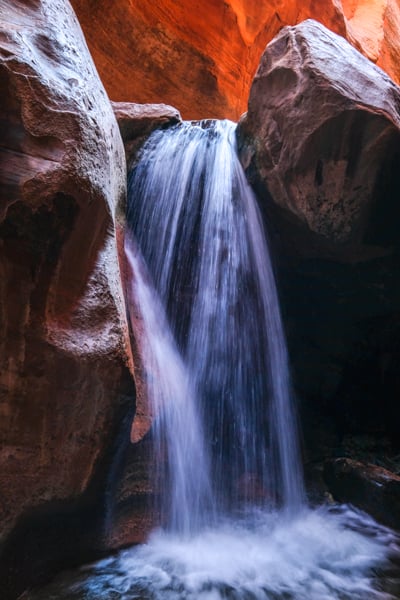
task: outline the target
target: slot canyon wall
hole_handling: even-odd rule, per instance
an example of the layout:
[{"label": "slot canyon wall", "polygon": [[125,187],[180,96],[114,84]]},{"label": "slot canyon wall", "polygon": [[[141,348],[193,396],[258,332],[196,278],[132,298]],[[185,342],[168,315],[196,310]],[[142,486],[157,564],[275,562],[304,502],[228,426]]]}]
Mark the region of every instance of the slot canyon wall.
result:
[{"label": "slot canyon wall", "polygon": [[[400,9],[395,1],[256,2],[208,0],[197,7],[190,3],[72,0],[102,81],[99,77],[74,14],[65,0],[0,0],[1,161],[0,252],[1,329],[0,380],[0,571],[3,597],[12,600],[28,584],[63,566],[91,558],[95,552],[140,539],[147,525],[143,511],[149,492],[145,470],[146,440],[135,447],[128,442],[134,411],[144,419],[139,438],[148,430],[135,349],[130,347],[119,260],[126,186],[126,154],[129,158],[153,128],[186,117],[240,117],[250,96],[248,116],[241,121],[239,138],[243,163],[260,199],[272,242],[278,252],[277,269],[296,383],[306,423],[307,460],[320,464],[336,448],[342,455],[360,457],[345,445],[346,435],[359,431],[394,445],[399,436],[397,400],[400,366],[399,208],[399,91],[393,82],[344,42],[311,24],[284,30],[266,51],[250,92],[251,82],[265,46],[282,27],[312,16],[343,36],[398,81],[400,77],[399,47]],[[344,71],[326,72],[317,61],[319,51],[331,63],[340,49]],[[117,522],[110,538],[103,531],[110,507],[110,489],[115,496]],[[340,498],[340,464],[330,464],[327,475]],[[176,106],[141,106],[130,102],[167,102]],[[363,469],[346,464],[347,473]]]},{"label": "slot canyon wall", "polygon": [[316,19],[330,29],[345,37],[366,56],[387,71],[396,82],[400,81],[399,49],[400,7],[396,0],[205,0],[199,3],[188,0],[162,0],[151,3],[146,0],[110,2],[106,0],[71,0],[76,12],[101,78],[110,98],[115,101],[162,102],[176,106],[185,119],[226,118],[237,120],[246,109],[250,86],[264,48],[283,26],[296,24],[308,18]]},{"label": "slot canyon wall", "polygon": [[133,415],[135,396],[128,330],[119,269],[116,238],[116,205],[124,200],[126,189],[125,153],[113,110],[95,69],[71,6],[62,0],[0,1],[0,108],[1,130],[0,167],[1,196],[0,221],[0,574],[2,598],[13,598],[29,584],[70,561],[92,556],[93,549],[100,546],[106,512],[107,480],[117,437],[127,414]]}]

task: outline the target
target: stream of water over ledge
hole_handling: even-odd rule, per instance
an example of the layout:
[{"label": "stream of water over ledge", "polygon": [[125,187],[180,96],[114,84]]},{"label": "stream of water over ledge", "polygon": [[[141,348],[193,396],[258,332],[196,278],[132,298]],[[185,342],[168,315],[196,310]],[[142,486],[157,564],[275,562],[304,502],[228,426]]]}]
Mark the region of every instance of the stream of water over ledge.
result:
[{"label": "stream of water over ledge", "polygon": [[154,435],[160,450],[159,465],[164,451],[168,457],[166,473],[158,473],[164,525],[174,532],[191,534],[224,514],[256,504],[273,508],[280,504],[285,511],[294,512],[303,504],[301,464],[289,377],[286,347],[274,278],[258,209],[235,152],[235,126],[232,122],[206,121],[199,125],[185,124],[152,135],[143,150],[141,159],[130,177],[129,192],[128,226],[132,233],[126,240],[126,251],[132,274],[131,306],[142,315],[144,335],[142,354],[148,376],[148,390],[155,416]]},{"label": "stream of water over ledge", "polygon": [[196,124],[184,123],[150,135],[130,176],[125,250],[130,272],[128,303],[133,314],[141,316],[140,350],[146,374],[147,392],[152,405],[156,466],[154,479],[161,502],[156,508],[162,522],[146,543],[62,577],[42,590],[24,596],[32,600],[120,600],[143,599],[178,600],[262,599],[281,600],[368,600],[398,598],[395,562],[399,561],[396,534],[349,507],[322,507],[310,510],[305,501],[295,410],[290,382],[287,353],[274,277],[259,211],[236,154],[234,123],[209,121]]}]

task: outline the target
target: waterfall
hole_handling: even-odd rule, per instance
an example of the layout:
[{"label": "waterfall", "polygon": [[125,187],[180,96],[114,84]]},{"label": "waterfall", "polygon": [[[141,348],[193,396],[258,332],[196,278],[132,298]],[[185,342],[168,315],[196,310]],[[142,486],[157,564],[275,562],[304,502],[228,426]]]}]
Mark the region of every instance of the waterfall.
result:
[{"label": "waterfall", "polygon": [[185,123],[152,134],[143,148],[139,160],[130,175],[127,213],[129,233],[126,242],[126,254],[133,274],[131,299],[143,320],[143,362],[148,375],[148,390],[155,416],[154,434],[160,454],[158,464],[163,465],[162,452],[168,455],[168,465],[159,477],[165,519],[174,531],[190,532],[219,515],[256,505],[273,508],[279,506],[293,513],[303,502],[303,487],[286,347],[273,273],[257,204],[237,157],[234,124],[230,122],[205,121],[197,124]]},{"label": "waterfall", "polygon": [[205,122],[195,125],[187,123],[151,134],[130,177],[127,233],[125,247],[129,270],[128,305],[137,334],[154,421],[152,430],[158,470],[154,474],[161,500],[163,527],[153,531],[146,543],[129,548],[74,572],[66,573],[43,589],[25,593],[26,600],[128,600],[136,597],[154,600],[397,600],[399,553],[398,534],[378,524],[367,515],[345,506],[324,506],[312,509],[304,502],[295,417],[291,395],[286,348],[272,270],[257,205],[236,156],[234,124],[226,122]]}]

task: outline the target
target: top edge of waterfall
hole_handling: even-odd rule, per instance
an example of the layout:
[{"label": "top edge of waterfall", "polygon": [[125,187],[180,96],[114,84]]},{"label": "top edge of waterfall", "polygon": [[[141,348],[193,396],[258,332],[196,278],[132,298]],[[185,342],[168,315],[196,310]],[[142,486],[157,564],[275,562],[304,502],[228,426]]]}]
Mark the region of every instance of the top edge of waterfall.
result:
[{"label": "top edge of waterfall", "polygon": [[223,128],[224,125],[229,126],[236,129],[237,123],[229,119],[225,119],[221,120],[221,119],[206,118],[204,119],[184,121],[181,123],[199,127],[203,129],[211,128],[216,127]]}]

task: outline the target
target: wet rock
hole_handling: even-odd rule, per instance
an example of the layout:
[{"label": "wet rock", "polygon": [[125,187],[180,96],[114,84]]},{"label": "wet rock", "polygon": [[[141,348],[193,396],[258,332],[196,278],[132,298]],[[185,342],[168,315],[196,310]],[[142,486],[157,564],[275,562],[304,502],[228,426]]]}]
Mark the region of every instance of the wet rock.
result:
[{"label": "wet rock", "polygon": [[397,399],[400,392],[400,278],[400,211],[398,201],[400,185],[399,89],[387,76],[358,53],[344,40],[311,20],[296,27],[283,29],[266,50],[252,88],[248,114],[239,125],[242,159],[257,191],[271,241],[276,251],[278,281],[296,391],[300,400],[307,455],[326,456],[329,450],[323,442],[328,422],[333,454],[338,441],[347,434],[369,434],[390,439],[392,453],[396,451],[400,434],[400,411]]},{"label": "wet rock", "polygon": [[134,407],[134,389],[128,333],[117,256],[115,206],[124,199],[126,183],[125,155],[119,131],[110,103],[91,60],[77,20],[68,2],[61,0],[0,1],[0,75],[1,87],[0,106],[2,138],[0,169],[1,190],[0,221],[0,494],[1,565],[2,597],[15,594],[25,583],[48,573],[49,565],[60,566],[67,557],[77,560],[90,548],[101,546],[106,480],[113,458],[111,454],[122,416]]},{"label": "wet rock", "polygon": [[[128,169],[132,167],[141,146],[154,129],[171,126],[181,121],[180,112],[173,107],[162,104],[140,104],[125,102],[111,102],[112,106],[120,131],[124,145]],[[131,349],[135,370],[136,401],[135,406],[135,416],[130,437],[133,444],[138,444],[147,434],[151,426],[153,419],[148,401],[145,381],[146,377],[143,368],[140,349],[141,339],[143,334],[140,317],[131,319],[132,334],[131,339]],[[124,460],[126,464],[126,472],[122,474],[120,483],[123,489],[130,486],[132,492],[131,507],[136,503],[136,485],[131,484],[136,476],[132,476],[132,468],[140,482],[143,477],[143,470],[150,468],[140,445],[133,450],[127,448],[127,454]],[[143,532],[147,530],[148,526],[138,526],[132,519],[132,509],[127,511],[125,505],[118,500],[120,496],[124,499],[127,495],[127,490],[123,492],[117,491],[116,504],[122,508],[117,510],[119,521],[123,530],[132,542],[143,538]],[[118,207],[121,223],[118,229],[118,241],[122,282],[128,282],[132,276],[124,254],[124,230],[123,226],[126,209],[126,196]],[[112,538],[122,540],[125,533],[121,534],[113,531]],[[141,466],[135,457],[138,452],[144,462]],[[141,522],[150,521],[147,517],[141,517]],[[130,513],[128,518],[122,517],[121,513]],[[129,520],[135,534],[130,533]],[[142,512],[142,504],[139,500],[139,512]],[[143,495],[139,492],[139,498]]]},{"label": "wet rock", "polygon": [[350,503],[374,516],[380,522],[396,529],[400,529],[400,477],[384,468],[371,464],[367,464],[347,458],[339,458],[325,462],[324,477],[329,490],[337,501],[344,503]]}]

